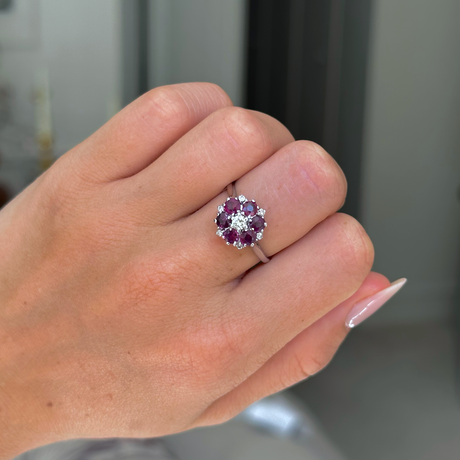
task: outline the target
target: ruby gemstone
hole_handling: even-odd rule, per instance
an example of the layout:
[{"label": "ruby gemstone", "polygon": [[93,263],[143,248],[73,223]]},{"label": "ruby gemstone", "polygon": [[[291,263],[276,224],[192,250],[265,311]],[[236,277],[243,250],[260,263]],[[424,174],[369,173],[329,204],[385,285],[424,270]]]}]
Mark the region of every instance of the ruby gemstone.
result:
[{"label": "ruby gemstone", "polygon": [[239,240],[238,239],[239,236],[237,231],[233,229],[229,229],[225,231],[223,235],[227,242],[231,244],[232,244]]},{"label": "ruby gemstone", "polygon": [[246,201],[243,205],[243,211],[246,216],[255,216],[255,215],[257,212],[257,205],[255,201]]},{"label": "ruby gemstone", "polygon": [[221,229],[225,229],[225,228],[229,227],[229,217],[227,213],[223,212],[219,214],[216,219],[218,227]]},{"label": "ruby gemstone", "polygon": [[256,234],[253,230],[249,230],[242,233],[240,239],[241,243],[246,244],[244,245],[249,245],[253,244],[256,240]]},{"label": "ruby gemstone", "polygon": [[262,217],[258,216],[254,216],[252,219],[251,226],[251,228],[258,232],[265,227],[265,221]]},{"label": "ruby gemstone", "polygon": [[225,202],[224,207],[225,211],[228,211],[226,212],[232,214],[234,213],[241,209],[241,205],[237,198],[231,198]]}]

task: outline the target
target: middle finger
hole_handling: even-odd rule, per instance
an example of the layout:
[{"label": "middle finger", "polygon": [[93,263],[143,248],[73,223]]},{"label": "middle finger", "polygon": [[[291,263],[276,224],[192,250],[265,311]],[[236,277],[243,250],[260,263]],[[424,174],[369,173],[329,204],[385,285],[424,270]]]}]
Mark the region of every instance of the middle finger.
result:
[{"label": "middle finger", "polygon": [[[222,190],[225,186],[261,163],[283,146],[294,140],[288,129],[277,120],[265,114],[236,107],[227,107],[213,113],[187,133],[172,146],[156,161],[140,173],[134,180],[144,189],[147,216],[152,206],[152,197],[160,206],[163,219],[170,222],[188,215],[199,209]],[[140,189],[131,183],[128,185],[134,190]]]}]

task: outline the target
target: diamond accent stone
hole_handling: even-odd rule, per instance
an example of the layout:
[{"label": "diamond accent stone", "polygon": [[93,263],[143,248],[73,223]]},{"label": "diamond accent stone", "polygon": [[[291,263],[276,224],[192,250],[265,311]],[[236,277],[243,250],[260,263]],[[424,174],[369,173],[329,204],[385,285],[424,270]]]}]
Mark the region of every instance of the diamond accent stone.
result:
[{"label": "diamond accent stone", "polygon": [[247,230],[248,228],[248,219],[240,212],[238,212],[238,213],[232,216],[231,220],[230,227],[236,230],[240,233]]},{"label": "diamond accent stone", "polygon": [[259,232],[258,234],[257,232],[257,240],[261,240],[263,237],[263,232]]},{"label": "diamond accent stone", "polygon": [[220,237],[222,237],[224,232],[222,229],[218,229],[216,232],[216,234]]},{"label": "diamond accent stone", "polygon": [[238,199],[240,202],[241,203],[245,203],[247,200],[245,196],[243,195],[239,195]]},{"label": "diamond accent stone", "polygon": [[242,249],[246,246],[240,241],[239,240],[238,242],[234,243],[234,246],[238,248],[236,249]]},{"label": "diamond accent stone", "polygon": [[224,212],[224,208],[221,204],[219,207],[218,205],[218,213],[220,213]]},{"label": "diamond accent stone", "polygon": [[259,217],[264,217],[266,212],[264,209],[260,208],[259,208],[257,212],[257,215],[261,216]]}]

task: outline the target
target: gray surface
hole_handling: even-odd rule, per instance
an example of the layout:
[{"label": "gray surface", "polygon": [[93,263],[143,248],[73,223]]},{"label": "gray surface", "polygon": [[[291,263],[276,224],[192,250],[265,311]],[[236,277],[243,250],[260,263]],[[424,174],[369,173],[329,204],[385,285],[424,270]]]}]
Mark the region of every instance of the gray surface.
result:
[{"label": "gray surface", "polygon": [[55,152],[60,155],[84,140],[102,125],[120,108],[121,82],[121,4],[113,0],[44,0],[38,1],[16,0],[18,5],[16,20],[10,20],[10,13],[0,16],[0,40],[1,50],[0,81],[11,85],[14,93],[12,111],[14,123],[26,127],[34,134],[35,114],[32,101],[33,89],[37,82],[37,77],[46,69],[49,75],[53,132],[55,139]]},{"label": "gray surface", "polygon": [[454,375],[453,336],[447,325],[427,324],[408,327],[358,329],[351,334],[330,366],[317,376],[294,387],[295,394],[300,395],[319,419],[329,436],[348,457],[354,460],[452,460],[460,458],[460,402],[456,391]]},{"label": "gray surface", "polygon": [[377,323],[447,318],[452,302],[452,295],[458,278],[460,215],[457,194],[460,179],[460,2],[456,0],[375,0],[367,100],[362,192],[363,208],[363,223],[375,245],[376,253],[375,269],[393,280],[402,277],[410,279],[406,288],[377,316],[369,321]]},{"label": "gray surface", "polygon": [[145,440],[127,439],[118,439],[99,440],[74,440],[57,443],[35,449],[15,458],[15,460],[178,460],[167,448],[164,444],[161,439],[149,439]]},{"label": "gray surface", "polygon": [[255,403],[233,419],[221,425],[199,428],[164,438],[165,445],[181,460],[345,460],[324,434],[309,411],[300,400],[288,392],[282,392],[271,396]]}]

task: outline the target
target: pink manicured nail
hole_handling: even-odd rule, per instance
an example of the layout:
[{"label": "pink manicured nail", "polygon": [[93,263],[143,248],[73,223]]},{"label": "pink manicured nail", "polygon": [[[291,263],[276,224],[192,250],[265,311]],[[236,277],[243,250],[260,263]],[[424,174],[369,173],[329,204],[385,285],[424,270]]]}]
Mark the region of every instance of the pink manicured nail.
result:
[{"label": "pink manicured nail", "polygon": [[406,282],[407,278],[402,278],[395,281],[387,288],[357,302],[350,312],[346,320],[346,326],[349,328],[354,328],[374,313],[399,291]]}]

